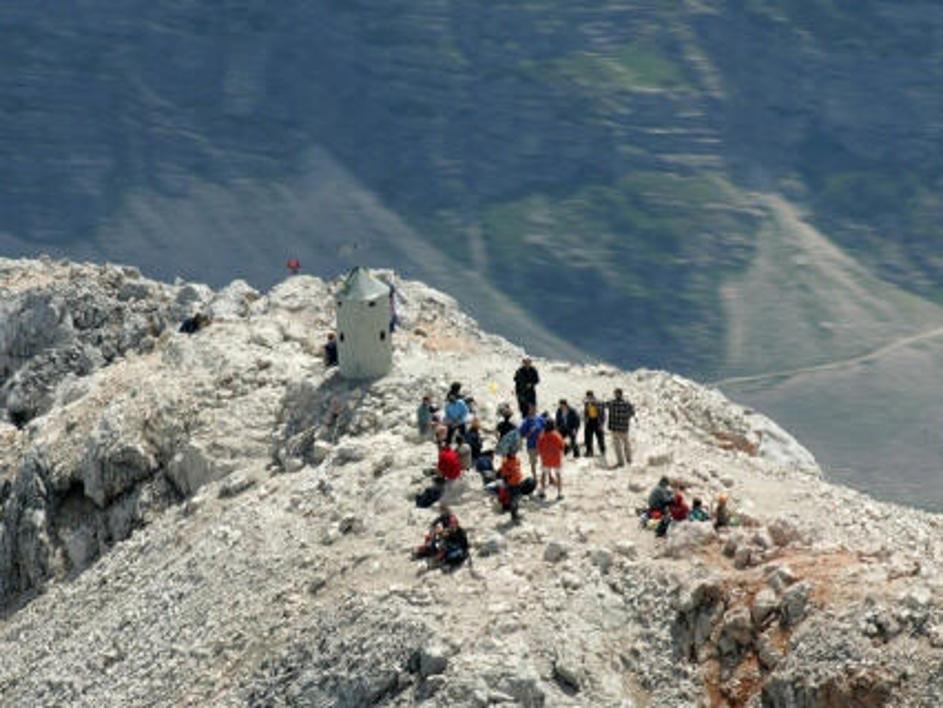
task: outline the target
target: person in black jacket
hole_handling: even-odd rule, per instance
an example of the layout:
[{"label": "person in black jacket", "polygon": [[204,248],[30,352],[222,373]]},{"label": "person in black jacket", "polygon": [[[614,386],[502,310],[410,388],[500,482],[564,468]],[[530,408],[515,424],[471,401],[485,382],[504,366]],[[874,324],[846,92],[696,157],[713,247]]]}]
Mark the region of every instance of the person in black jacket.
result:
[{"label": "person in black jacket", "polygon": [[586,448],[586,457],[593,457],[593,443],[594,437],[598,443],[600,453],[605,459],[605,450],[604,427],[606,415],[606,409],[604,403],[596,399],[592,391],[587,391],[584,401],[584,441]]},{"label": "person in black jacket", "polygon": [[515,391],[522,417],[526,417],[531,405],[536,406],[537,400],[536,387],[540,381],[537,369],[533,366],[532,361],[529,357],[525,357],[522,361],[522,365],[516,372],[514,377]]},{"label": "person in black jacket", "polygon": [[565,452],[572,452],[575,458],[579,458],[579,447],[576,437],[581,425],[581,420],[579,415],[576,410],[570,408],[566,400],[561,399],[555,416],[555,423],[557,429],[568,442]]},{"label": "person in black jacket", "polygon": [[512,410],[509,404],[503,404],[498,411],[501,419],[496,426],[497,440],[499,441],[508,433],[517,429],[517,425],[511,421],[513,414]]},{"label": "person in black jacket", "polygon": [[327,336],[327,340],[323,348],[323,355],[325,366],[329,368],[332,367],[337,366],[339,362],[338,353],[338,344],[334,333],[329,333]]},{"label": "person in black jacket", "polygon": [[210,319],[208,315],[199,312],[185,319],[182,323],[178,331],[190,335],[194,334],[210,324]]}]

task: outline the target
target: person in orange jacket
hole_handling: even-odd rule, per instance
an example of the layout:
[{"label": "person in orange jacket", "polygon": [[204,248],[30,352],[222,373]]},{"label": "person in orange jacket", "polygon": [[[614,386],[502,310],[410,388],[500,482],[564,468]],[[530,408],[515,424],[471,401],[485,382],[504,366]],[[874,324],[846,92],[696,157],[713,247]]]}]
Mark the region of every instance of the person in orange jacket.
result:
[{"label": "person in orange jacket", "polygon": [[557,487],[557,500],[562,499],[562,465],[565,448],[565,441],[552,420],[547,420],[543,431],[538,438],[537,447],[542,469],[541,473],[539,497],[544,498],[547,482],[549,477],[550,484]]},{"label": "person in orange jacket", "polygon": [[[510,511],[512,519],[515,523],[519,522],[518,502],[521,495],[520,487],[524,480],[520,462],[516,454],[508,454],[503,461],[500,470],[500,474],[503,480],[506,493],[506,498],[502,502],[503,510]],[[503,496],[499,492],[499,499]]]}]

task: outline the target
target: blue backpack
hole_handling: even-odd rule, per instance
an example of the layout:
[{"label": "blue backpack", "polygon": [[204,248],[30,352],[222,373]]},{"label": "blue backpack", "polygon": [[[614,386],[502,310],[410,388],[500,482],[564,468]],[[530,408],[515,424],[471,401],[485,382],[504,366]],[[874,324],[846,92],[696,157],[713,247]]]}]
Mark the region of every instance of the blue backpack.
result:
[{"label": "blue backpack", "polygon": [[501,438],[495,449],[495,455],[506,456],[510,454],[517,454],[521,448],[521,437],[519,431],[515,429],[508,432]]}]

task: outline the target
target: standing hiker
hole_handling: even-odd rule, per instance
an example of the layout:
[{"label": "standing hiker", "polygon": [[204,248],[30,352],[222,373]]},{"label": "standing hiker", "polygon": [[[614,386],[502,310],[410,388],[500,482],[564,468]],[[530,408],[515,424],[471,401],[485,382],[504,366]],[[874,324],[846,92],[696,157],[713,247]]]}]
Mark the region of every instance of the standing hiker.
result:
[{"label": "standing hiker", "polygon": [[335,334],[330,332],[327,337],[327,341],[323,348],[323,354],[325,366],[330,368],[338,365],[338,347]]},{"label": "standing hiker", "polygon": [[555,428],[555,424],[551,421],[547,421],[544,430],[540,435],[538,441],[538,450],[541,462],[541,472],[539,497],[544,499],[547,481],[549,477],[550,484],[557,487],[557,500],[562,499],[562,468],[565,445],[564,439]]},{"label": "standing hiker", "polygon": [[575,458],[579,458],[579,446],[577,440],[577,436],[581,423],[580,417],[576,410],[570,408],[566,400],[561,399],[555,416],[555,425],[560,434],[564,439],[569,441],[564,452],[572,452]]},{"label": "standing hiker", "polygon": [[450,445],[456,432],[464,436],[466,429],[466,423],[469,413],[468,406],[462,398],[454,394],[449,394],[448,398],[448,402],[445,408],[445,422],[448,427],[448,432],[446,441]]},{"label": "standing hiker", "polygon": [[481,436],[481,428],[480,421],[476,418],[472,418],[465,436],[465,440],[471,448],[473,463],[482,455],[483,449],[483,442]]},{"label": "standing hiker", "polygon": [[521,438],[526,441],[526,447],[531,470],[531,475],[536,483],[537,477],[537,464],[538,456],[537,445],[539,437],[544,428],[544,421],[543,417],[537,415],[536,404],[531,404],[526,417],[521,424],[518,430]]},{"label": "standing hiker", "polygon": [[597,440],[600,453],[605,459],[604,425],[606,416],[604,404],[597,400],[592,391],[587,391],[584,401],[584,433],[585,453],[587,457],[593,457],[593,438]]},{"label": "standing hiker", "polygon": [[536,406],[537,400],[536,387],[540,381],[537,369],[533,366],[532,361],[529,357],[525,357],[522,361],[522,365],[516,372],[514,376],[515,392],[519,407],[522,417],[527,415],[531,405]]},{"label": "standing hiker", "polygon": [[496,427],[497,439],[500,443],[501,439],[510,432],[516,430],[517,426],[510,420],[513,414],[511,407],[507,404],[502,404],[498,411],[501,418]]},{"label": "standing hiker", "polygon": [[631,418],[635,416],[635,410],[633,405],[625,399],[621,388],[615,388],[614,393],[614,399],[608,403],[608,411],[609,429],[617,458],[616,467],[622,467],[627,464],[631,465],[631,449],[629,441],[629,426]]}]

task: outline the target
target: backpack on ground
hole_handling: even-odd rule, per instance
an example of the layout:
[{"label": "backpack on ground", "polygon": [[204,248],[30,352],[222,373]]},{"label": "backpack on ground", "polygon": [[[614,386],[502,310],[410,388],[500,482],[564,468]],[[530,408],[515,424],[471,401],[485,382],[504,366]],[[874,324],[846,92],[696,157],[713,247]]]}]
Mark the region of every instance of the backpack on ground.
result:
[{"label": "backpack on ground", "polygon": [[417,495],[415,502],[417,507],[422,508],[428,508],[435,504],[442,496],[442,487],[439,485],[434,485],[427,488]]}]

